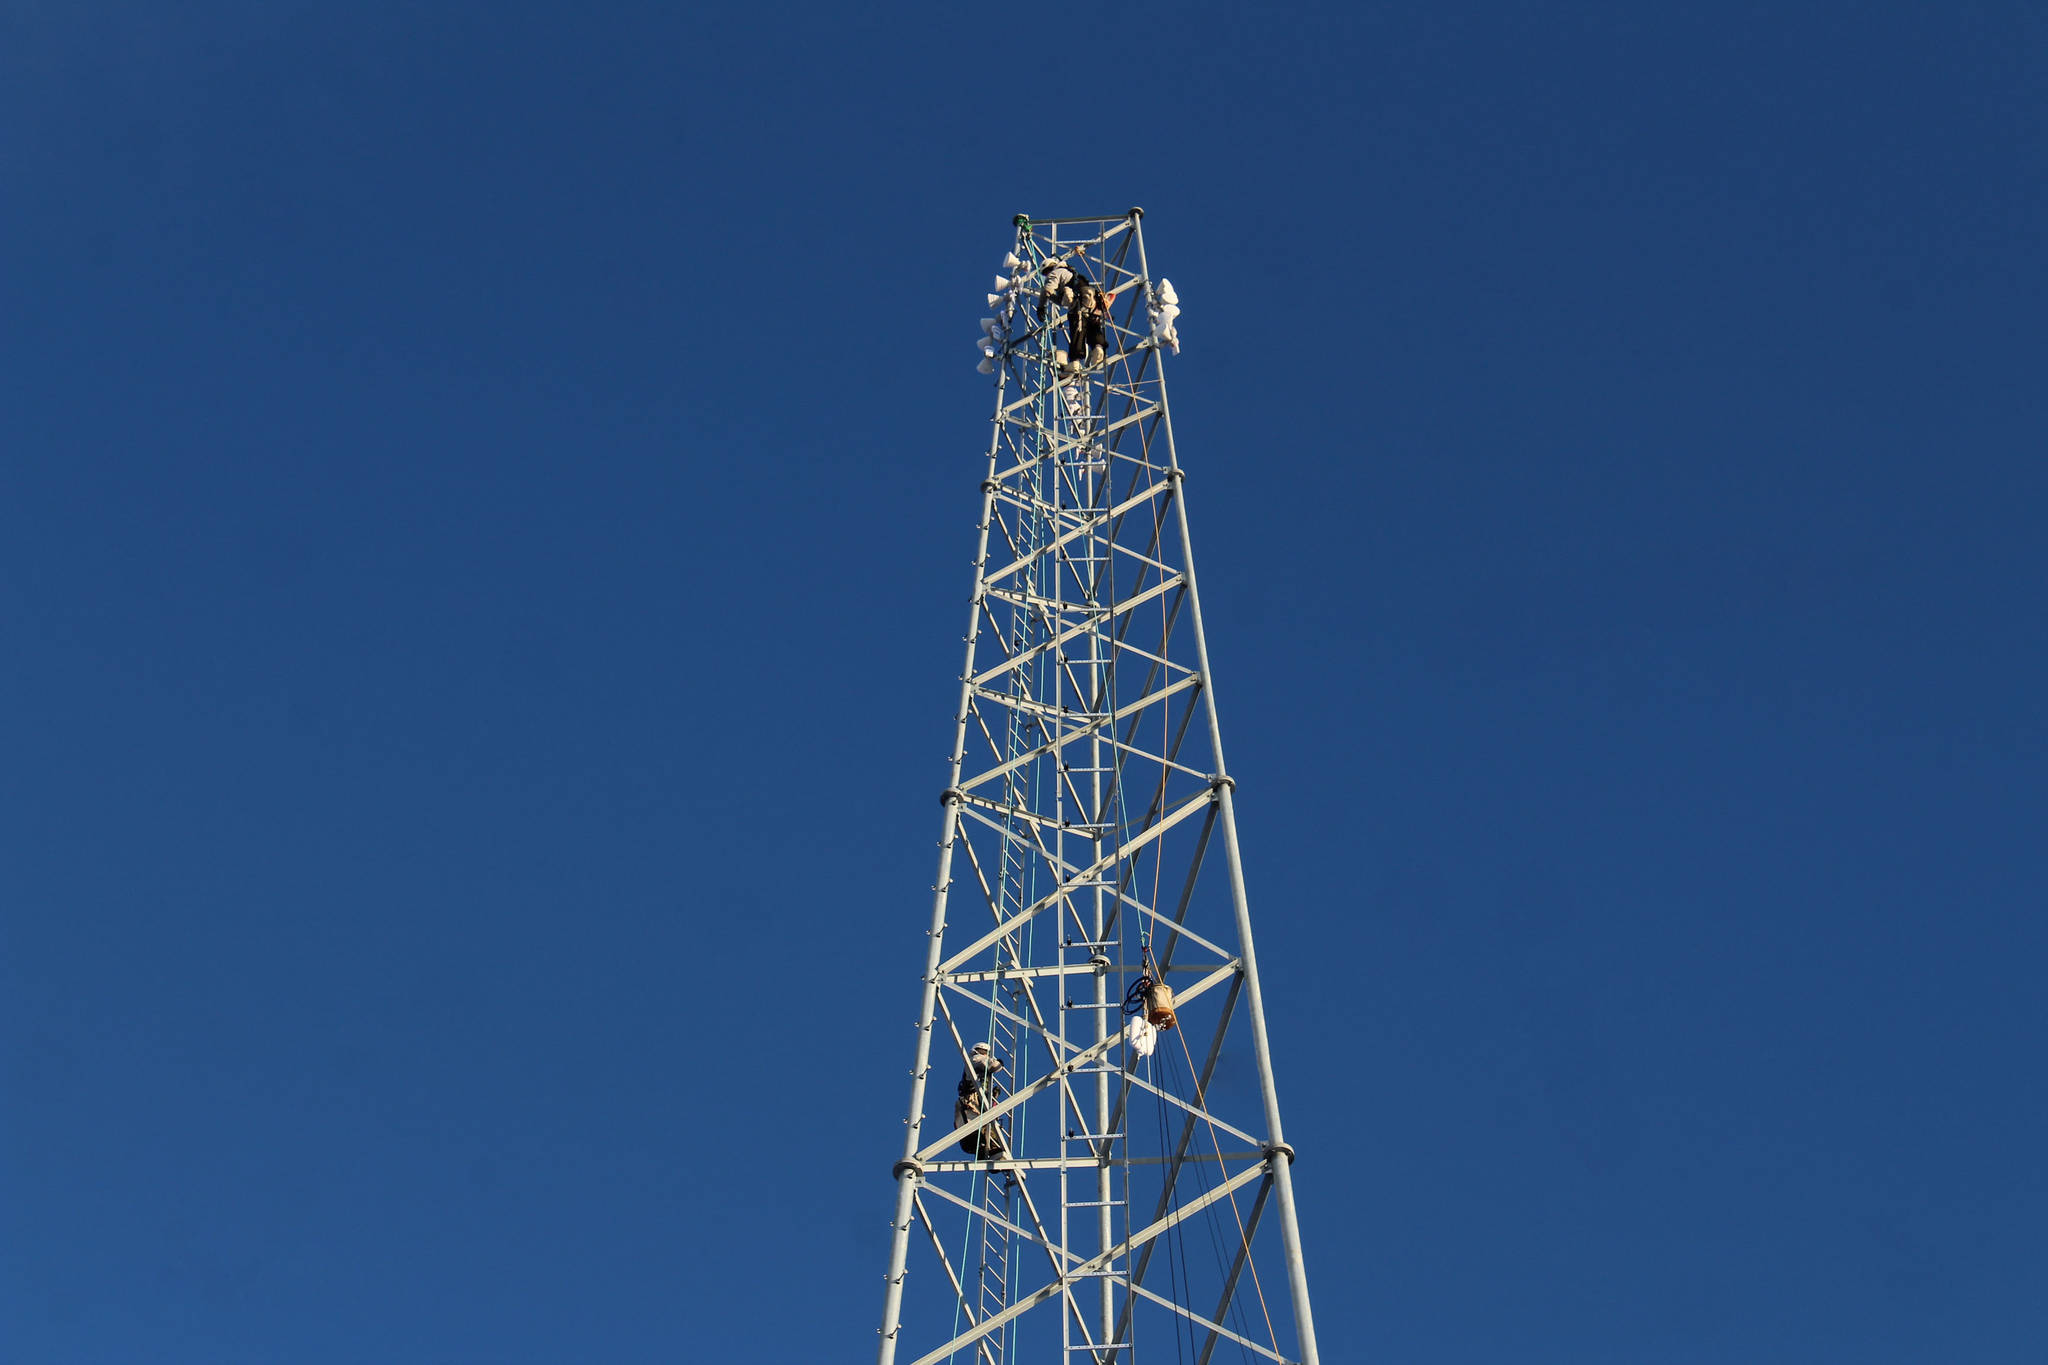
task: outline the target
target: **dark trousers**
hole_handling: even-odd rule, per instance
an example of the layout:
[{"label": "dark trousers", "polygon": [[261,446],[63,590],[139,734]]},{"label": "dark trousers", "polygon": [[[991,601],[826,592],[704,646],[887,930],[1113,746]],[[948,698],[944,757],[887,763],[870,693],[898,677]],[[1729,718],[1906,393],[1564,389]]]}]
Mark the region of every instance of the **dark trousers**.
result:
[{"label": "dark trousers", "polygon": [[1085,360],[1091,346],[1106,346],[1106,334],[1105,319],[1101,314],[1076,307],[1070,311],[1068,325],[1070,352],[1077,361]]}]

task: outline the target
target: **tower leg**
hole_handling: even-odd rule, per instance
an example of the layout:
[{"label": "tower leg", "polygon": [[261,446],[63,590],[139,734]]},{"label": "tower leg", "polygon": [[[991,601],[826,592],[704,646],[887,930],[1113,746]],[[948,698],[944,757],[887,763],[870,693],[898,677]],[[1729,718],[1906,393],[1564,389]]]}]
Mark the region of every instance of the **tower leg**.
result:
[{"label": "tower leg", "polygon": [[892,1244],[887,1275],[884,1310],[877,1361],[879,1365],[893,1365],[896,1339],[899,1330],[903,1282],[907,1272],[908,1234],[913,1215],[915,1175],[906,1173],[898,1176],[898,1194],[892,1229]]},{"label": "tower leg", "polygon": [[[893,1365],[918,1174],[914,1162],[919,1145],[926,1083],[930,1067],[930,1047],[934,1027],[952,853],[958,830],[959,796],[950,791],[946,795],[940,854],[918,1038],[916,1046],[903,1159],[895,1170],[898,1186],[877,1365]],[[956,757],[953,770],[957,781],[959,761]]]},{"label": "tower leg", "polygon": [[1284,1256],[1298,1335],[1301,1365],[1319,1365],[1291,1178],[1292,1151],[1285,1145],[1270,1052],[1234,814],[1234,787],[1224,763],[1214,681],[1207,653],[1184,495],[1184,481],[1173,454],[1170,427],[1167,436],[1175,490],[1174,501],[1187,583],[1190,618],[1211,741],[1221,817],[1246,998],[1265,1113],[1276,1201],[1281,1220]]},{"label": "tower leg", "polygon": [[1299,1343],[1301,1365],[1317,1365],[1319,1361],[1291,1179],[1292,1151],[1284,1142],[1256,963],[1232,804],[1234,794],[1227,783],[1220,789],[1221,822],[1244,969],[1245,991],[1268,1130],[1269,1161],[1281,1224],[1283,1249]]},{"label": "tower leg", "polygon": [[927,958],[903,1154],[895,1172],[898,1188],[877,1365],[894,1365],[917,1174],[914,1164],[919,1142],[937,1004],[952,864],[962,802],[958,790],[966,750],[974,667],[994,499],[997,438],[992,438],[988,457],[990,477],[985,481],[975,561],[976,587],[969,608],[965,658],[944,809]]}]

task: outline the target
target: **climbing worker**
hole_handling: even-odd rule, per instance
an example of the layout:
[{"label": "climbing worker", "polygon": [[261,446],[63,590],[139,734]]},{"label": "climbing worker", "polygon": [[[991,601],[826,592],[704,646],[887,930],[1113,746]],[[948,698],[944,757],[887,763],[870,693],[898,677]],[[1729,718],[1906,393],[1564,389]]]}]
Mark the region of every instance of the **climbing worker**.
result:
[{"label": "climbing worker", "polygon": [[[994,1076],[1005,1068],[1003,1062],[994,1056],[987,1042],[977,1042],[972,1047],[958,1086],[954,1122],[955,1128],[963,1127],[994,1104],[1000,1092]],[[990,1122],[975,1129],[960,1140],[961,1148],[979,1160],[991,1160],[1005,1155],[1006,1146],[1000,1123]]]},{"label": "climbing worker", "polygon": [[[1073,285],[1076,275],[1063,257],[1049,257],[1041,267],[1042,282],[1038,307],[1038,322],[1043,325],[1048,313],[1071,308],[1073,301]],[[1068,365],[1068,355],[1065,349],[1054,346],[1054,368],[1063,371]]]},{"label": "climbing worker", "polygon": [[1050,308],[1066,308],[1072,304],[1072,286],[1076,278],[1075,270],[1061,257],[1049,257],[1041,267],[1042,281],[1039,312],[1041,322]]},{"label": "climbing worker", "polygon": [[1106,356],[1107,322],[1114,296],[1091,281],[1083,274],[1077,274],[1071,287],[1073,299],[1069,313],[1068,336],[1072,358],[1069,368],[1076,370],[1103,365]]}]

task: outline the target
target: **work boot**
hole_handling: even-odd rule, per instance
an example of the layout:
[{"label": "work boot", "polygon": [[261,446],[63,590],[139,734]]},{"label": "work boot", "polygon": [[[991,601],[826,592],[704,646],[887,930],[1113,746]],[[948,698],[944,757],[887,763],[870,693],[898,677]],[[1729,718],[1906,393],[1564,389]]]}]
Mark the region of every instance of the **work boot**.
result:
[{"label": "work boot", "polygon": [[1101,367],[1105,361],[1105,348],[1098,343],[1090,349],[1088,362],[1091,367]]},{"label": "work boot", "polygon": [[1055,349],[1054,354],[1054,366],[1057,371],[1063,371],[1067,368],[1069,361],[1068,352],[1062,349]]}]

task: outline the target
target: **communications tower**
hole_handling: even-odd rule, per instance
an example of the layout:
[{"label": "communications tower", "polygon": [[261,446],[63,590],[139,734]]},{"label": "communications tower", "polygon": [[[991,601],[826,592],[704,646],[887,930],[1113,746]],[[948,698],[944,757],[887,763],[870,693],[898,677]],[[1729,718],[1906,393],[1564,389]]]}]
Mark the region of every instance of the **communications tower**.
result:
[{"label": "communications tower", "polygon": [[[879,1365],[1136,1365],[1222,1359],[1318,1363],[1291,1173],[1295,1152],[1283,1138],[1235,820],[1163,371],[1177,343],[1173,289],[1150,272],[1136,208],[1116,217],[1032,221],[1021,215],[983,322],[983,373],[993,374],[994,412],[981,489],[978,545],[913,1062],[879,1343]],[[1069,325],[1094,299],[1091,287],[1108,297],[1100,362]]]}]

